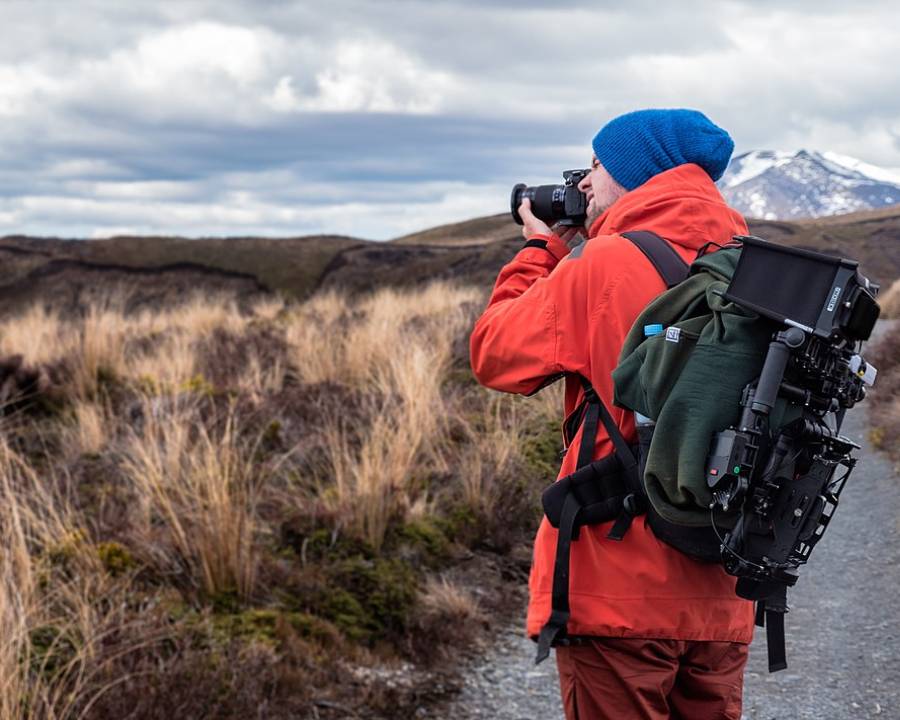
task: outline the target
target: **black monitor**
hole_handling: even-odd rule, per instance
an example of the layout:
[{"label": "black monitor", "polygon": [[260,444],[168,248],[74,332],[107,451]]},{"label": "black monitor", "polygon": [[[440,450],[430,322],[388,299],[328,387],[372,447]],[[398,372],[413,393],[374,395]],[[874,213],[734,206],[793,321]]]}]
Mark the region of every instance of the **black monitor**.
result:
[{"label": "black monitor", "polygon": [[823,338],[841,336],[851,341],[868,339],[880,312],[874,298],[879,288],[859,273],[857,262],[813,251],[783,246],[752,236],[739,236],[734,239],[744,245],[730,284],[723,297],[779,322],[800,328]]}]

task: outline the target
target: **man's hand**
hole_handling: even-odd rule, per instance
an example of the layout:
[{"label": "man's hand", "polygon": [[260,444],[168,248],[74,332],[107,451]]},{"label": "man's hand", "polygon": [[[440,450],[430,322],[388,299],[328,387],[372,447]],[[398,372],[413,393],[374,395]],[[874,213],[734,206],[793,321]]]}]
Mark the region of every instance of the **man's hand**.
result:
[{"label": "man's hand", "polygon": [[518,208],[519,215],[523,221],[522,235],[527,240],[537,234],[550,235],[552,231],[548,225],[533,214],[531,210],[531,202],[529,198],[524,198]]},{"label": "man's hand", "polygon": [[524,198],[518,208],[518,212],[524,223],[522,233],[526,240],[537,234],[549,235],[556,234],[570,249],[581,243],[585,238],[581,228],[575,227],[564,227],[556,226],[552,229],[544,222],[535,216],[531,210],[531,202],[529,198]]},{"label": "man's hand", "polygon": [[554,231],[560,238],[570,249],[574,249],[578,245],[585,241],[585,235],[582,228],[576,227],[566,227],[554,226]]}]

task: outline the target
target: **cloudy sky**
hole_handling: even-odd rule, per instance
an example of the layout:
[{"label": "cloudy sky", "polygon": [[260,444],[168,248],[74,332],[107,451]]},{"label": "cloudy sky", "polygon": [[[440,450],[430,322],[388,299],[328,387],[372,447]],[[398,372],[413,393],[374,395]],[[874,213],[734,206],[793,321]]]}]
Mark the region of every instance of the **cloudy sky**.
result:
[{"label": "cloudy sky", "polygon": [[120,233],[291,236],[330,232],[380,240],[447,222],[505,211],[512,184],[557,182],[563,169],[586,166],[592,134],[611,116],[640,107],[698,107],[731,132],[739,152],[757,148],[834,150],[881,166],[900,167],[900,20],[895,2],[796,1],[566,2],[446,0],[198,1],[0,0],[0,232],[96,238]]}]

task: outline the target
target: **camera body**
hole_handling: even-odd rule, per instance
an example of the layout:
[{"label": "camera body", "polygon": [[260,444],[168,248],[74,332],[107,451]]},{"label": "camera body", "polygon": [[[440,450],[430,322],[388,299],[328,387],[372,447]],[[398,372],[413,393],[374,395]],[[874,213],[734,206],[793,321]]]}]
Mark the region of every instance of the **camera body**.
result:
[{"label": "camera body", "polygon": [[514,186],[511,194],[510,207],[513,220],[520,225],[524,224],[518,212],[518,208],[524,198],[530,198],[533,214],[549,225],[559,225],[565,227],[582,227],[587,217],[587,197],[578,189],[578,185],[590,172],[589,168],[563,171],[564,185],[546,185],[530,187],[521,183]]}]

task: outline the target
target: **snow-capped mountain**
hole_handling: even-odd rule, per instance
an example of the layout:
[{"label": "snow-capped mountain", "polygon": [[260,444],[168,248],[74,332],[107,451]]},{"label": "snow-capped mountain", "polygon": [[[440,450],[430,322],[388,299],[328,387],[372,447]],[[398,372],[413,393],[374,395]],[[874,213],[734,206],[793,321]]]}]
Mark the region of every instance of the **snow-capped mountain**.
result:
[{"label": "snow-capped mountain", "polygon": [[840,214],[900,203],[900,171],[881,168],[837,153],[800,150],[796,153],[762,150],[749,152],[733,158],[726,172],[717,184],[728,202],[746,216],[767,219],[789,219]]}]

